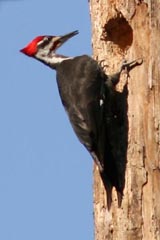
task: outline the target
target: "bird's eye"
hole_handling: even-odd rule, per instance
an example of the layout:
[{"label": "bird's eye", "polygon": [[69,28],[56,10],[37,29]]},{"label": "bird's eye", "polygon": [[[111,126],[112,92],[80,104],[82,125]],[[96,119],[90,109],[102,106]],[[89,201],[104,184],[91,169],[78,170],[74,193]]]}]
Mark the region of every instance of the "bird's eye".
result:
[{"label": "bird's eye", "polygon": [[48,37],[44,37],[43,41],[46,42],[50,41],[49,40],[49,38]]},{"label": "bird's eye", "polygon": [[42,40],[37,43],[38,47],[44,47],[49,43],[50,39],[49,37],[44,37]]}]

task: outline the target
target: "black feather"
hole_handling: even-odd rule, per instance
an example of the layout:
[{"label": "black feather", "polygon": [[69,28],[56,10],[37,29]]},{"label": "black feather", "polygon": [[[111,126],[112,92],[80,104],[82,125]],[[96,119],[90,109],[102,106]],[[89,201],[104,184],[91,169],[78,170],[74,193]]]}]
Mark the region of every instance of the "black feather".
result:
[{"label": "black feather", "polygon": [[108,207],[110,208],[112,198],[111,193],[114,185],[118,191],[122,195],[123,190],[119,186],[118,173],[113,151],[113,147],[110,143],[111,132],[115,129],[110,129],[112,118],[112,100],[113,91],[111,87],[106,85],[107,77],[103,72],[97,62],[88,56],[85,55],[64,61],[56,67],[57,75],[57,82],[62,102],[68,114],[70,121],[75,132],[80,141],[88,150],[99,168],[100,174],[106,190],[107,191]]}]

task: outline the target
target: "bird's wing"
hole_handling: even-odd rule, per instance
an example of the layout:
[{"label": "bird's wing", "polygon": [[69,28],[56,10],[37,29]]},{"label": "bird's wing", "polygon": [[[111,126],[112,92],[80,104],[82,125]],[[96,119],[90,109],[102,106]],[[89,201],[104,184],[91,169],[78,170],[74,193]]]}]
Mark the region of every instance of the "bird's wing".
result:
[{"label": "bird's wing", "polygon": [[101,131],[103,123],[103,116],[102,118],[103,111],[103,107],[101,103],[101,89],[104,82],[102,78],[100,70],[98,69],[99,67],[96,61],[89,57],[84,55],[84,56],[77,57],[72,60],[64,62],[57,68],[57,81],[62,102],[67,112],[72,125],[75,132],[77,136],[81,142],[87,148],[89,152],[95,152],[99,159],[100,154],[99,154],[101,146],[102,141],[100,141],[101,137]]}]

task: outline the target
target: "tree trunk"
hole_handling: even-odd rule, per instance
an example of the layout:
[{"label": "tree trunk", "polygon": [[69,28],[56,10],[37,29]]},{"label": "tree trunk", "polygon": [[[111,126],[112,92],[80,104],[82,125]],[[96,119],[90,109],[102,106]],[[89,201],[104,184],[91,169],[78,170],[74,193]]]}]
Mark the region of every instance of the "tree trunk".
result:
[{"label": "tree trunk", "polygon": [[113,199],[110,211],[106,208],[106,194],[97,170],[94,166],[94,203],[95,237],[96,240],[127,240],[131,239],[156,240],[160,239],[160,0],[90,0],[90,9],[92,25],[93,47],[93,54],[95,59],[99,61],[105,60],[107,74],[111,74],[117,72],[124,59],[130,61],[139,58],[143,58],[143,64],[133,69],[130,73],[129,79],[123,73],[117,90],[121,92],[128,79],[128,98],[127,97],[128,107],[127,113],[128,119],[128,137],[127,160],[125,175],[125,184],[123,201],[120,208],[118,208],[117,199],[114,188],[112,194]]}]

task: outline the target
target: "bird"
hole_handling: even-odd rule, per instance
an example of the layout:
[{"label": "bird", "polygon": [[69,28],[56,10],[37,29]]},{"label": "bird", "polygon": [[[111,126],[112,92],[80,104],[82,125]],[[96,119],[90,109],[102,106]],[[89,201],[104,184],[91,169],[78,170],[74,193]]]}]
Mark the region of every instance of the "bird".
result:
[{"label": "bird", "polygon": [[58,36],[45,35],[36,37],[26,46],[19,51],[24,54],[41,62],[56,71],[56,78],[60,97],[63,105],[66,111],[73,129],[79,140],[83,144],[90,154],[94,161],[99,171],[103,183],[107,193],[107,200],[108,208],[110,208],[112,200],[111,195],[111,191],[112,187],[115,187],[121,199],[123,195],[123,190],[117,179],[117,172],[113,154],[109,144],[109,137],[107,134],[106,114],[107,102],[109,92],[112,92],[113,87],[118,83],[120,75],[125,66],[131,66],[123,63],[123,65],[118,73],[112,76],[105,75],[102,65],[88,55],[82,55],[73,57],[61,55],[56,52],[63,44],[71,38],[79,33],[77,30],[66,34]]}]

